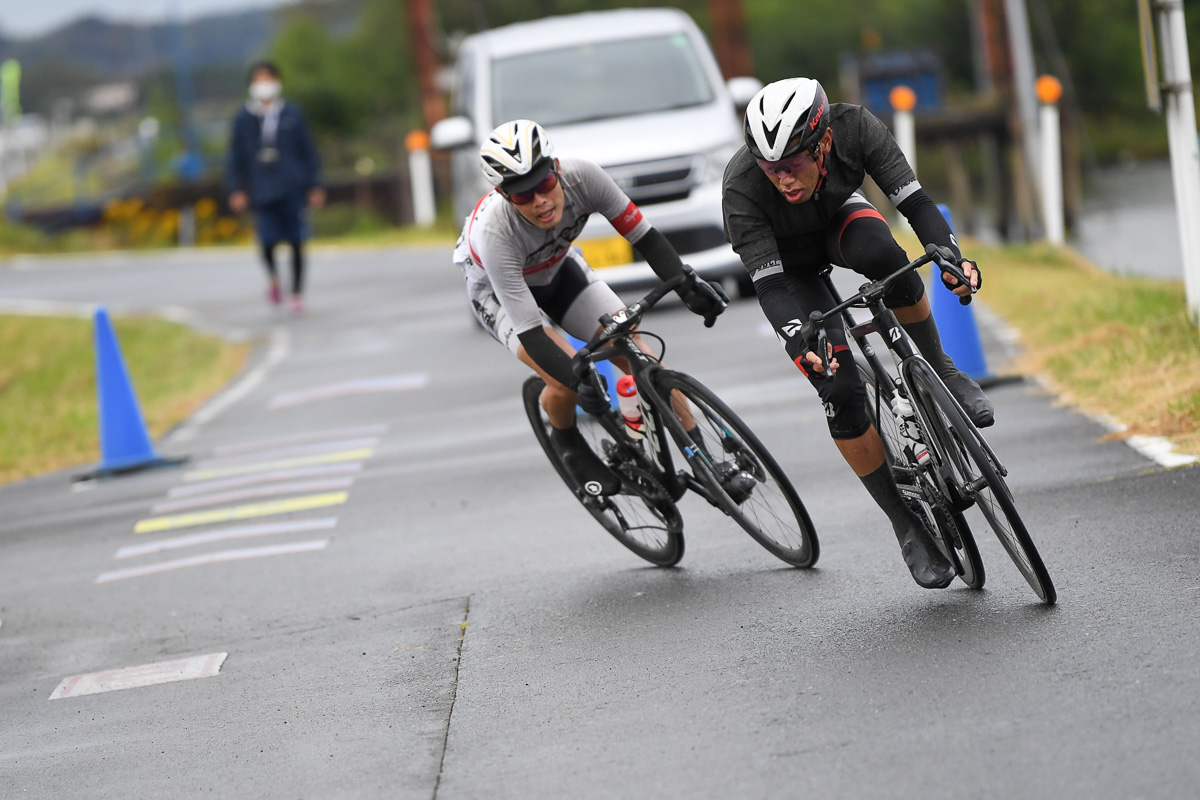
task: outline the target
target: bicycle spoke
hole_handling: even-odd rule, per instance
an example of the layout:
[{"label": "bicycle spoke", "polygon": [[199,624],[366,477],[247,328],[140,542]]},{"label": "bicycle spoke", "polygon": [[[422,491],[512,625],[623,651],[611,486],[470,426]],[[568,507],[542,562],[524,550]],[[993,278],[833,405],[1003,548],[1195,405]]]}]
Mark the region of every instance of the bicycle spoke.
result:
[{"label": "bicycle spoke", "polygon": [[761,443],[741,420],[712,393],[693,379],[680,373],[664,372],[660,381],[664,394],[676,390],[686,399],[696,423],[700,442],[690,441],[683,446],[697,476],[724,511],[770,552],[790,564],[805,567],[815,563],[818,552],[817,541],[806,511],[787,478]]}]

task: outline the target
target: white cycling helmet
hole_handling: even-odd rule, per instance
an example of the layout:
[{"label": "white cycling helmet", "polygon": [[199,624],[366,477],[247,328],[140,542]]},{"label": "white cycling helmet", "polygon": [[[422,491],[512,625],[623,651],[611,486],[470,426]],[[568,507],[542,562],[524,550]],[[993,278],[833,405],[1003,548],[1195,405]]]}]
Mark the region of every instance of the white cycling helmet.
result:
[{"label": "white cycling helmet", "polygon": [[792,157],[817,145],[828,127],[828,102],[826,94],[819,82],[808,78],[792,78],[771,83],[761,89],[747,106],[744,127],[744,138],[749,151],[755,158],[773,162]]},{"label": "white cycling helmet", "polygon": [[537,123],[525,118],[502,123],[493,130],[480,149],[481,166],[488,182],[509,192],[525,191],[537,185],[553,165],[554,148],[544,129]]}]

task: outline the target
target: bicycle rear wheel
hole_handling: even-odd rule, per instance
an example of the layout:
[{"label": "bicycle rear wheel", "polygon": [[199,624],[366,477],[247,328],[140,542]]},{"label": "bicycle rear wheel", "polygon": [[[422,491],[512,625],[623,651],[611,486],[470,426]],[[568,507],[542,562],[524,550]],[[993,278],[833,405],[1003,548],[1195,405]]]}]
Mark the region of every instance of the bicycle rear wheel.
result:
[{"label": "bicycle rear wheel", "polygon": [[919,408],[923,423],[952,468],[952,502],[959,506],[976,505],[1023,576],[1038,597],[1046,604],[1056,603],[1056,589],[1016,507],[1012,496],[978,431],[928,364],[914,358],[908,362],[908,383],[914,394],[913,401]]},{"label": "bicycle rear wheel", "polygon": [[621,477],[623,486],[619,494],[607,497],[593,497],[585,492],[565,465],[549,438],[550,425],[541,406],[540,397],[545,384],[539,376],[531,376],[524,384],[522,392],[524,406],[538,442],[563,481],[584,507],[615,539],[640,557],[658,566],[669,567],[678,563],[684,554],[683,523],[681,515],[658,478],[646,469],[627,462],[619,464],[607,456],[613,449],[610,435],[598,424],[581,421],[581,430],[594,451]]},{"label": "bicycle rear wheel", "polygon": [[[797,567],[811,567],[819,557],[819,543],[810,518],[795,489],[770,453],[744,422],[712,392],[688,375],[663,369],[655,383],[663,397],[670,397],[670,391],[678,391],[688,400],[697,423],[701,441],[677,442],[697,477],[720,507],[768,551],[787,563]],[[659,410],[669,414],[670,408]]]},{"label": "bicycle rear wheel", "polygon": [[896,476],[898,488],[910,508],[926,521],[927,526],[942,543],[943,549],[954,565],[960,579],[968,588],[981,589],[984,585],[986,577],[983,563],[973,536],[965,517],[950,507],[945,496],[945,491],[932,470],[913,463],[905,451],[908,441],[901,433],[890,407],[891,389],[885,389],[883,397],[878,397],[879,390],[872,372],[859,364],[859,374],[867,393],[867,414],[882,439],[888,464]]}]

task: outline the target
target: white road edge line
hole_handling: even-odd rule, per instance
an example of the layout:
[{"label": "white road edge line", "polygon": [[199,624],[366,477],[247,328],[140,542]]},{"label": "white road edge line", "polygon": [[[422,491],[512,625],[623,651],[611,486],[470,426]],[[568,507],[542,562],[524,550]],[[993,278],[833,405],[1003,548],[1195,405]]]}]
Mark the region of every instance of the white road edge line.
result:
[{"label": "white road edge line", "polygon": [[195,437],[202,426],[210,422],[232,405],[242,399],[259,385],[270,371],[287,357],[291,348],[291,337],[286,329],[278,326],[272,330],[269,349],[264,359],[240,380],[197,411],[185,423],[166,438],[166,443],[175,443],[189,440]]}]

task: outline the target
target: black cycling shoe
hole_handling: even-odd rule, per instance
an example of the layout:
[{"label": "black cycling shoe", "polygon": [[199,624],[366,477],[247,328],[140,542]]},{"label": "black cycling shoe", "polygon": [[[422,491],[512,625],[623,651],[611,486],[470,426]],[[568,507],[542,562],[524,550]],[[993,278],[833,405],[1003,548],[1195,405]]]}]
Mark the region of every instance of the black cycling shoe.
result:
[{"label": "black cycling shoe", "polygon": [[573,426],[566,430],[551,428],[550,439],[555,448],[561,456],[565,465],[587,494],[594,497],[616,495],[622,487],[621,480],[599,457],[586,442],[577,428]]},{"label": "black cycling shoe", "polygon": [[738,468],[737,464],[733,462],[721,462],[714,465],[716,473],[723,489],[734,502],[739,505],[749,498],[757,482],[753,477],[746,472]]},{"label": "black cycling shoe", "polygon": [[979,428],[991,426],[994,422],[994,407],[977,383],[961,371],[957,371],[948,377],[943,377],[943,382],[965,411],[972,422]]},{"label": "black cycling shoe", "polygon": [[903,557],[915,582],[923,588],[935,589],[946,588],[957,575],[954,566],[942,553],[922,522],[913,515],[907,524],[895,531]]}]

